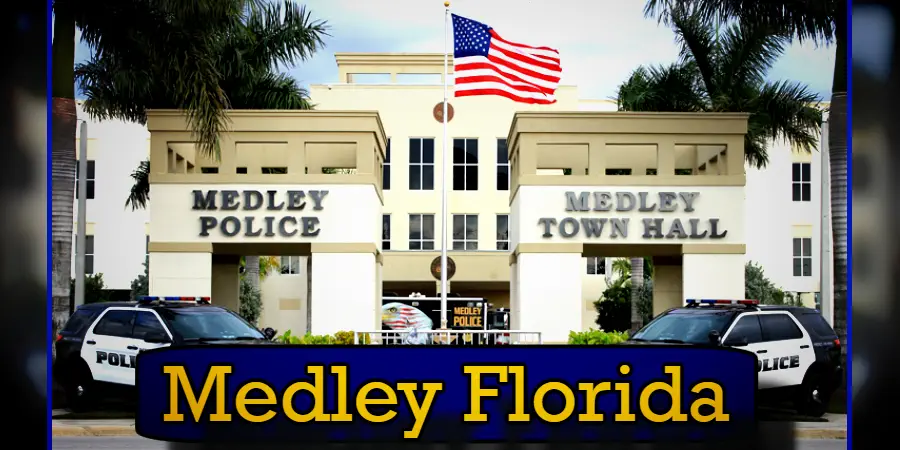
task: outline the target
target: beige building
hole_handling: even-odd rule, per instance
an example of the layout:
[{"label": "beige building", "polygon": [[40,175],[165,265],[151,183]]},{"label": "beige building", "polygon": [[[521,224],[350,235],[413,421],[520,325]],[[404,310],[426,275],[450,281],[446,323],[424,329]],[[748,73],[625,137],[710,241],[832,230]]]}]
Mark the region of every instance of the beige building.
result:
[{"label": "beige building", "polygon": [[[442,124],[433,115],[442,98],[442,85],[356,84],[360,75],[385,74],[391,81],[415,73],[441,77],[444,57],[430,54],[337,54],[340,84],[311,86],[316,112],[234,111],[231,129],[223,138],[220,162],[198,156],[180,113],[165,111],[150,112],[151,156],[150,295],[212,295],[216,302],[237,307],[238,255],[278,255],[283,261],[281,273],[268,276],[263,283],[264,310],[261,325],[304,333],[307,305],[312,304],[312,333],[379,329],[382,293],[436,295],[440,289],[429,269],[441,246]],[[606,285],[604,270],[612,257],[654,256],[655,271],[654,311],[681,304],[685,298],[742,298],[744,289],[744,217],[745,179],[743,149],[745,114],[647,114],[587,111],[615,107],[603,102],[579,103],[575,87],[561,86],[554,105],[532,107],[493,97],[450,99],[453,113],[448,129],[452,167],[447,167],[449,196],[448,239],[457,270],[450,283],[449,292],[511,308],[513,329],[544,332],[544,342],[564,341],[568,331],[592,326],[596,315],[592,305]],[[307,302],[306,257],[313,254],[311,297]]]}]

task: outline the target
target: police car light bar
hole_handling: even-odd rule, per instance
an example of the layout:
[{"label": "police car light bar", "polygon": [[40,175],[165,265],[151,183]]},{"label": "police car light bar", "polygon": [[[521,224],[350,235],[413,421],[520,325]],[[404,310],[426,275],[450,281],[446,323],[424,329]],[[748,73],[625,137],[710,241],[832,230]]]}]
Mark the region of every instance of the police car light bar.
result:
[{"label": "police car light bar", "polygon": [[705,304],[731,304],[738,305],[736,304],[747,305],[758,305],[760,301],[756,300],[751,300],[747,299],[739,300],[713,299],[687,299],[686,302],[688,305]]},{"label": "police car light bar", "polygon": [[138,301],[144,303],[156,301],[171,302],[187,302],[206,303],[210,303],[211,297],[198,297],[176,296],[167,296],[163,297],[157,296],[141,296]]}]

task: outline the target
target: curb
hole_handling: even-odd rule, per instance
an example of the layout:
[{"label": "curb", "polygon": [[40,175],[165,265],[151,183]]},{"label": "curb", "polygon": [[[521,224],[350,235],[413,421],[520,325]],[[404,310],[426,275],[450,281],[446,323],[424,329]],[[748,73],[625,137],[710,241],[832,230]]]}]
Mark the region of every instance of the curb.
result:
[{"label": "curb", "polygon": [[847,433],[846,429],[806,429],[802,428],[795,430],[795,438],[802,439],[828,439],[847,440]]},{"label": "curb", "polygon": [[59,425],[52,426],[53,436],[65,437],[84,436],[104,437],[121,436],[137,436],[134,425],[104,426],[81,426]]}]

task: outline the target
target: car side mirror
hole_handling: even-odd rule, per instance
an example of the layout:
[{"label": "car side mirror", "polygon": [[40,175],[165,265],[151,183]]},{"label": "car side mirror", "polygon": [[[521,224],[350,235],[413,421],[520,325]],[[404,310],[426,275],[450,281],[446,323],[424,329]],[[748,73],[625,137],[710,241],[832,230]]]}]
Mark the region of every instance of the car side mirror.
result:
[{"label": "car side mirror", "polygon": [[143,341],[148,343],[161,344],[171,343],[171,340],[167,334],[163,332],[149,332],[144,335]]},{"label": "car side mirror", "polygon": [[715,345],[719,345],[721,341],[721,337],[719,332],[716,330],[711,330],[708,335],[708,340],[711,344]]},{"label": "car side mirror", "polygon": [[746,337],[742,337],[738,338],[731,338],[727,340],[724,344],[725,346],[736,347],[743,347],[749,345],[748,340]]},{"label": "car side mirror", "polygon": [[270,327],[268,327],[264,329],[263,328],[262,332],[267,340],[271,340],[276,337],[277,332],[276,330]]}]

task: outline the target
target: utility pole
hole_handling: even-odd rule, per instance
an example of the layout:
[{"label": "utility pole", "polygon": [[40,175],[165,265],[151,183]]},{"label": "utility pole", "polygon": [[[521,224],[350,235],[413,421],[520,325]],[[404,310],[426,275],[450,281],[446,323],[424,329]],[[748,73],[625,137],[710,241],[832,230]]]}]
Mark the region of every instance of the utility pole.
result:
[{"label": "utility pole", "polygon": [[86,213],[87,185],[87,157],[88,147],[87,122],[82,120],[80,127],[80,150],[78,162],[78,188],[77,225],[75,265],[74,277],[75,279],[75,287],[74,306],[77,307],[84,304],[85,288],[85,264],[86,242],[86,223],[87,217]]}]

